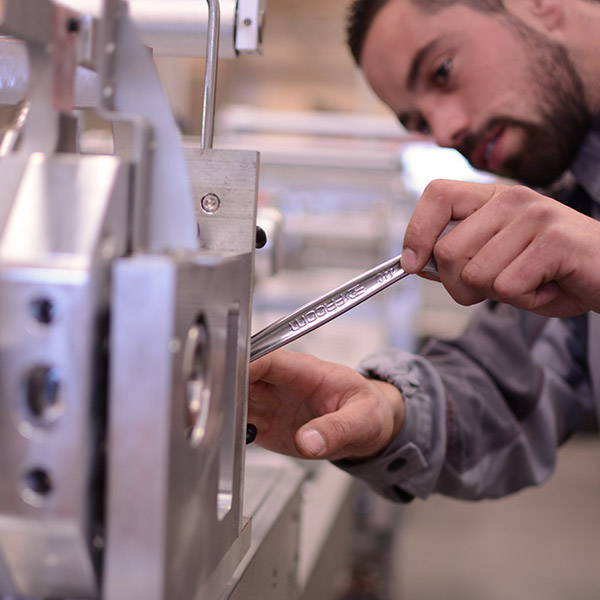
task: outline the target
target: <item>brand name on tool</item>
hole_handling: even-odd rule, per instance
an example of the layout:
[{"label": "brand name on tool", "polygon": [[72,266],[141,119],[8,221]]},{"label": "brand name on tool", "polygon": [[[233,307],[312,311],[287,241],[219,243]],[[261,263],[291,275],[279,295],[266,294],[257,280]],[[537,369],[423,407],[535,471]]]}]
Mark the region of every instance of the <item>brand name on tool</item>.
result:
[{"label": "brand name on tool", "polygon": [[392,279],[398,270],[398,266],[394,266],[382,271],[377,274],[377,281],[380,283],[384,283]]},{"label": "brand name on tool", "polygon": [[288,323],[291,330],[296,331],[336,310],[343,306],[348,302],[364,294],[366,288],[361,284],[357,284],[343,293],[329,298],[320,304],[304,313]]}]

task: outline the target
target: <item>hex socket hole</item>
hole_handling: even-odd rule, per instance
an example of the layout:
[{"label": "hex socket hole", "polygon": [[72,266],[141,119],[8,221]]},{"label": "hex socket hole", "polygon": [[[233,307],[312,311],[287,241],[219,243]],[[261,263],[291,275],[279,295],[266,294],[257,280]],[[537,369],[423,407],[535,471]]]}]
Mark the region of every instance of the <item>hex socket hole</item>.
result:
[{"label": "hex socket hole", "polygon": [[39,365],[32,368],[26,373],[24,382],[25,394],[25,406],[28,416],[35,422],[39,424],[51,424],[57,420],[63,410],[63,405],[61,395],[62,389],[60,374],[56,368],[44,365]]},{"label": "hex socket hole", "polygon": [[41,468],[33,468],[25,474],[22,480],[22,496],[25,502],[34,506],[40,506],[44,499],[51,494],[53,487],[52,481],[47,471]]},{"label": "hex socket hole", "polygon": [[183,365],[186,398],[185,403],[185,428],[186,436],[193,446],[199,444],[205,434],[210,398],[210,388],[208,363],[209,357],[209,342],[208,331],[202,316],[200,316],[189,330],[184,348]]},{"label": "hex socket hole", "polygon": [[53,322],[56,316],[56,309],[54,303],[47,298],[37,298],[31,302],[30,309],[32,317],[38,322],[47,325]]}]

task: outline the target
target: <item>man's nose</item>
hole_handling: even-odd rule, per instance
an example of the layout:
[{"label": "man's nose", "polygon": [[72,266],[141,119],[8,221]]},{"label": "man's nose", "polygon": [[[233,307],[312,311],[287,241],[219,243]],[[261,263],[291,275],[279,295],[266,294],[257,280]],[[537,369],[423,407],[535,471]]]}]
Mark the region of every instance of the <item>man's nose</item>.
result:
[{"label": "man's nose", "polygon": [[464,137],[469,133],[469,119],[468,115],[457,102],[440,100],[432,104],[424,115],[428,123],[432,135],[439,146],[455,148],[459,146]]}]

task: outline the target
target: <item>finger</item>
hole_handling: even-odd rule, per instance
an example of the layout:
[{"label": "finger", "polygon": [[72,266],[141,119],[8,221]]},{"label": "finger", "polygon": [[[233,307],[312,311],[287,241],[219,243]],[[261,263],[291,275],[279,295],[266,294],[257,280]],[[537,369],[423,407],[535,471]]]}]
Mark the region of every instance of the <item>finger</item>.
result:
[{"label": "finger", "polygon": [[[540,196],[528,189],[517,186],[499,188],[492,199],[462,222],[459,231],[452,235],[448,235],[438,241],[434,249],[442,281],[454,299],[459,303],[467,305],[489,298],[495,300],[506,300],[498,297],[495,283],[499,274],[519,256],[538,234],[540,222],[535,216],[539,212]],[[543,205],[547,205],[548,199],[544,199]],[[523,210],[525,204],[528,208]]]},{"label": "finger", "polygon": [[296,433],[296,446],[300,454],[307,458],[326,458],[330,460],[352,456],[359,458],[370,456],[376,453],[387,444],[379,420],[371,415],[365,419],[365,410],[356,410],[346,407],[336,412],[314,419]]},{"label": "finger", "polygon": [[500,273],[494,284],[494,288],[500,300],[522,309],[533,311],[539,314],[562,317],[573,316],[585,312],[587,308],[583,301],[578,298],[585,294],[577,294],[573,289],[568,293],[563,289],[557,279],[560,269],[560,260],[541,242],[536,238],[517,258]]},{"label": "finger", "polygon": [[584,304],[581,300],[564,291],[558,283],[551,282],[546,284],[542,284],[535,293],[535,297],[531,303],[534,307],[532,311],[538,314],[553,317],[569,317],[579,315],[588,311],[589,307]]},{"label": "finger", "polygon": [[[472,289],[482,296],[495,300],[506,301],[497,285],[499,276],[504,273],[506,278],[511,276],[511,265],[519,265],[519,258],[525,253],[537,235],[539,225],[536,221],[509,214],[503,215],[497,210],[491,219],[485,207],[469,219],[469,223],[474,222],[473,234],[457,240],[458,250],[465,258],[459,277],[461,284],[467,289]],[[534,290],[535,286],[531,285],[530,290]]]},{"label": "finger", "polygon": [[402,267],[409,272],[417,272],[421,270],[432,255],[435,244],[447,225],[452,220],[462,220],[472,214],[493,197],[498,187],[493,184],[477,184],[470,182],[437,180],[430,183],[419,200],[407,227],[404,238],[402,256]]},{"label": "finger", "polygon": [[[365,427],[369,428],[370,423],[363,413],[358,414],[346,408],[315,419],[299,430],[296,435],[296,446],[301,455],[307,458],[323,458],[334,459],[340,457],[348,456],[348,448],[357,448],[359,453],[365,452],[364,441],[367,437]],[[373,444],[369,441],[368,446],[370,451]]]},{"label": "finger", "polygon": [[250,363],[249,380],[251,384],[255,382],[260,381],[275,385],[288,385],[293,383],[298,377],[298,373],[305,373],[307,369],[315,368],[315,363],[318,359],[310,355],[291,351],[284,349],[278,349]]}]

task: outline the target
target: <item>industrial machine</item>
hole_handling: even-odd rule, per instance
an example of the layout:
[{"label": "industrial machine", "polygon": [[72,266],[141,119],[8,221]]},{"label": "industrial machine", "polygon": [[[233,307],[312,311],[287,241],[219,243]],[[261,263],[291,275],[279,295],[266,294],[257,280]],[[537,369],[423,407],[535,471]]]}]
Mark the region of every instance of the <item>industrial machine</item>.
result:
[{"label": "industrial machine", "polygon": [[[0,597],[152,600],[237,598],[259,567],[250,563],[257,552],[252,518],[270,488],[286,490],[267,511],[284,516],[277,535],[290,543],[274,545],[260,598],[286,598],[294,596],[299,490],[305,472],[292,464],[256,465],[254,480],[245,481],[246,393],[255,242],[258,153],[211,149],[218,48],[222,55],[260,52],[264,1],[170,1],[2,0],[0,6],[0,102],[8,112],[0,146]],[[184,150],[175,120],[152,63],[152,51],[188,55],[203,55],[207,51],[201,144]],[[104,123],[111,133],[109,150],[92,153],[81,144],[88,119]],[[243,506],[244,484],[261,488],[254,506]],[[270,531],[260,517],[253,522]]]}]

